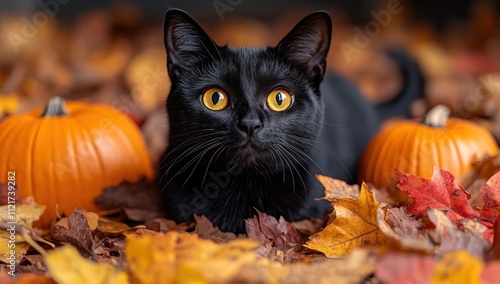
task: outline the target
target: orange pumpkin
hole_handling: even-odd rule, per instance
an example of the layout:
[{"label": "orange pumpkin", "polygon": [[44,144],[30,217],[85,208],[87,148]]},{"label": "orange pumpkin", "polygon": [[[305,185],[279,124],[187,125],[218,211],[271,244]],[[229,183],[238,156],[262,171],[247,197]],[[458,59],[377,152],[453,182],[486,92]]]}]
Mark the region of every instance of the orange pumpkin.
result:
[{"label": "orange pumpkin", "polygon": [[103,188],[116,185],[123,181],[134,182],[144,176],[150,178],[152,174],[152,167],[142,135],[136,125],[127,117],[111,107],[102,105],[91,105],[81,102],[70,102],[65,104],[63,99],[56,97],[50,100],[45,109],[39,109],[29,113],[10,116],[0,123],[0,183],[7,183],[8,172],[14,172],[18,199],[32,195],[38,203],[46,206],[46,210],[37,226],[46,227],[54,220],[56,203],[59,213],[71,214],[74,208],[94,211],[99,209],[92,201],[101,194]]},{"label": "orange pumpkin", "polygon": [[449,109],[443,106],[437,106],[430,111],[423,122],[416,120],[402,120],[391,124],[376,135],[366,149],[361,159],[358,176],[360,180],[370,183],[379,188],[395,185],[396,181],[394,170],[396,168],[403,172],[412,174],[427,178],[431,177],[434,165],[452,173],[459,181],[471,170],[472,162],[480,159],[485,155],[495,155],[498,151],[498,145],[489,131],[485,128],[471,121],[455,118],[449,118]]}]

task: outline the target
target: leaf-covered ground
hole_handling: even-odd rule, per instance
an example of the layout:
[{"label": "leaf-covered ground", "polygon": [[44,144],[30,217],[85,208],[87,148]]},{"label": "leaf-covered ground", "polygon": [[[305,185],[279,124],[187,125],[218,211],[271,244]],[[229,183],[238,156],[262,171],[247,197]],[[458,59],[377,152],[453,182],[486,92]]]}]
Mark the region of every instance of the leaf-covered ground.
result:
[{"label": "leaf-covered ground", "polygon": [[[254,218],[246,220],[246,234],[238,235],[220,231],[203,216],[196,216],[196,222],[188,225],[176,223],[163,217],[155,197],[156,189],[143,182],[106,189],[96,202],[106,210],[99,212],[86,212],[77,210],[69,217],[60,218],[50,229],[45,231],[32,227],[45,208],[29,198],[17,204],[15,260],[11,268],[10,256],[7,205],[1,206],[0,259],[3,263],[0,276],[0,283],[261,283],[332,283],[332,279],[337,283],[498,283],[500,270],[500,227],[498,220],[500,209],[500,174],[495,162],[499,157],[492,157],[477,164],[465,188],[448,172],[435,168],[433,176],[427,179],[396,171],[399,180],[398,189],[387,190],[347,184],[324,176],[317,176],[326,189],[325,197],[332,205],[333,210],[323,220],[313,219],[290,223],[282,218],[277,219],[257,211]],[[1,186],[2,205],[6,203],[7,187]],[[15,268],[16,278],[7,274]]]}]

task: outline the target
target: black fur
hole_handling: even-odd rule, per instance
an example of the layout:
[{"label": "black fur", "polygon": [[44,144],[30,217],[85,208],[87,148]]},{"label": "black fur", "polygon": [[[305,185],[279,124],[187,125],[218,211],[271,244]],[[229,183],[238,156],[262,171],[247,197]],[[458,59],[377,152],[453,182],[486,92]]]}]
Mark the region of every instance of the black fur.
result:
[{"label": "black fur", "polygon": [[[159,167],[159,181],[170,218],[180,222],[193,220],[193,214],[206,215],[213,223],[224,231],[242,232],[244,228],[244,219],[252,217],[258,210],[277,217],[282,216],[289,221],[313,215],[320,216],[327,205],[313,199],[322,195],[321,188],[312,175],[322,173],[354,182],[357,161],[367,143],[378,127],[377,115],[354,87],[340,77],[327,75],[320,95],[320,85],[324,77],[331,34],[331,18],[324,12],[316,12],[305,17],[275,47],[257,48],[235,48],[217,46],[192,17],[180,10],[172,9],[167,12],[165,19],[165,43],[168,61],[167,66],[172,83],[167,105],[170,127],[169,145]],[[221,111],[211,111],[201,103],[201,95],[211,87],[223,88],[229,99],[229,107]],[[292,106],[283,112],[272,111],[266,104],[268,93],[277,88],[287,89],[295,97]]]}]

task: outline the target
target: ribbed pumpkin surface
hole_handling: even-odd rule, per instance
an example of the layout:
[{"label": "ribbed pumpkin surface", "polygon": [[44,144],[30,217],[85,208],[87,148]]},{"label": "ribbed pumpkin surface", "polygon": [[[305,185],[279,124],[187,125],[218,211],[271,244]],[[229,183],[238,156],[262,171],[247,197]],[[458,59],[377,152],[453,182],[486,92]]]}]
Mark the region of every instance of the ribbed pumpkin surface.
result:
[{"label": "ribbed pumpkin surface", "polygon": [[46,228],[55,217],[54,207],[57,203],[59,212],[68,215],[76,208],[94,211],[99,209],[92,201],[102,193],[104,187],[116,185],[125,180],[133,182],[144,176],[151,177],[152,173],[151,164],[142,135],[136,125],[127,117],[111,107],[100,105],[91,105],[80,102],[70,102],[65,105],[70,115],[40,117],[44,109],[39,109],[27,114],[15,115],[7,118],[0,123],[0,183],[7,183],[7,171],[16,171],[17,198],[33,196],[36,202],[47,207],[38,225]]},{"label": "ribbed pumpkin surface", "polygon": [[406,120],[396,122],[377,134],[366,149],[360,162],[359,175],[359,180],[371,183],[377,187],[383,187],[396,183],[396,177],[394,173],[395,168],[405,173],[409,173],[426,178],[430,178],[433,172],[433,167],[436,166],[450,172],[459,180],[470,170],[472,161],[479,159],[485,154],[494,155],[498,153],[498,147],[492,135],[483,127],[467,120],[449,118],[446,123],[446,127],[441,128],[428,126],[418,121]]}]

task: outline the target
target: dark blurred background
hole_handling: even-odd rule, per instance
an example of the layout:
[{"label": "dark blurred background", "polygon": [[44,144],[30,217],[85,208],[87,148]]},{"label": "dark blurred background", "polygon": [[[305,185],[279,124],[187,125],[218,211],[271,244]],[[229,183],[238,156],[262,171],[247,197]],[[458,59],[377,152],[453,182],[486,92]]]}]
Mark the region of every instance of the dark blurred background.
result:
[{"label": "dark blurred background", "polygon": [[[186,10],[196,18],[217,43],[238,46],[257,46],[274,45],[306,14],[319,9],[328,11],[334,20],[333,39],[328,60],[328,71],[340,73],[358,86],[368,101],[377,106],[387,105],[395,101],[406,87],[414,90],[411,99],[398,106],[400,112],[388,112],[384,117],[387,121],[422,116],[431,106],[444,104],[450,107],[453,115],[477,121],[488,127],[499,141],[500,133],[500,1],[487,0],[471,1],[390,0],[326,1],[283,0],[271,1],[258,0],[160,1],[147,0],[127,1],[97,0],[18,0],[0,2],[0,117],[14,113],[25,112],[42,105],[52,96],[61,96],[69,99],[110,104],[124,111],[140,125],[149,142],[164,138],[167,131],[163,104],[168,93],[169,81],[165,66],[165,52],[163,46],[163,17],[167,9],[175,7]],[[419,72],[423,82],[409,86],[409,82]],[[408,62],[419,68],[417,73],[404,68]]]}]

